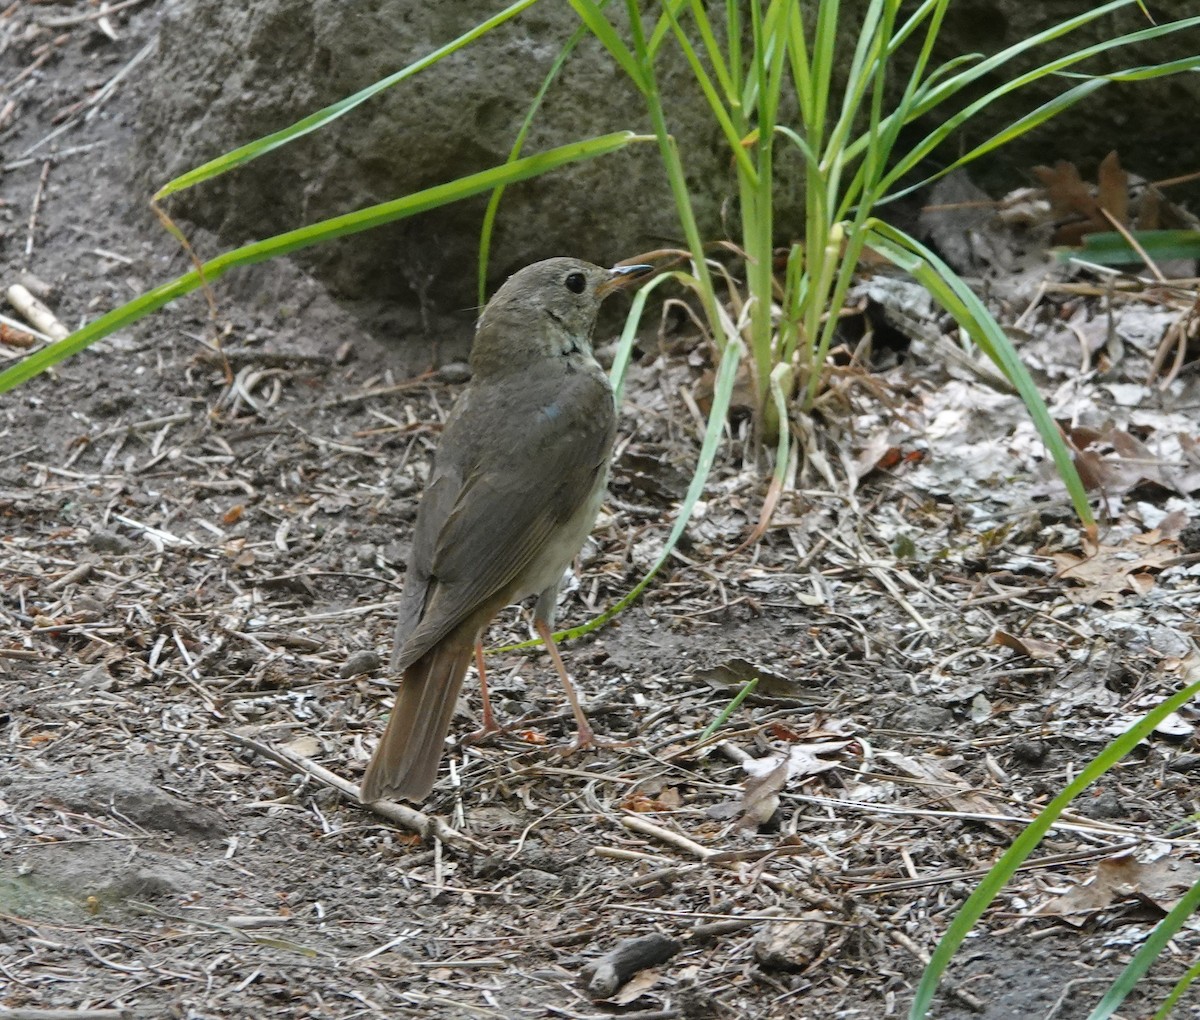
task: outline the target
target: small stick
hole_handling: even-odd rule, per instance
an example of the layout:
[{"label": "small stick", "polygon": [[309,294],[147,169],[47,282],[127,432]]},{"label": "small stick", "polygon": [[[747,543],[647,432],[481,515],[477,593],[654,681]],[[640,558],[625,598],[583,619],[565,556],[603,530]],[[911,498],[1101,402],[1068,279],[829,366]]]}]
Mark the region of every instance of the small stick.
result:
[{"label": "small stick", "polygon": [[688,937],[694,940],[701,941],[740,931],[760,924],[767,920],[774,915],[782,915],[785,911],[780,907],[775,906],[765,908],[756,915],[751,917],[726,919],[697,925],[693,927]]},{"label": "small stick", "polygon": [[84,1009],[80,1010],[64,1009],[13,1008],[0,1010],[1,1020],[133,1020],[135,1013],[129,1009]]},{"label": "small stick", "polygon": [[299,774],[311,776],[323,784],[339,791],[354,804],[363,806],[387,819],[412,830],[426,838],[432,838],[462,849],[491,850],[487,846],[457,831],[438,818],[394,802],[382,800],[365,805],[361,805],[358,787],[332,772],[285,748],[275,748],[235,733],[225,730],[227,736],[235,742]]},{"label": "small stick", "polygon": [[84,580],[91,574],[93,567],[91,563],[85,562],[80,564],[47,586],[49,591],[57,591],[69,585]]},{"label": "small stick", "polygon": [[628,829],[650,836],[662,842],[684,851],[703,861],[713,856],[717,851],[705,847],[680,834],[656,825],[637,815],[627,815],[621,819],[621,824]]},{"label": "small stick", "polygon": [[146,2],[146,0],[121,0],[117,3],[104,5],[98,10],[78,15],[40,19],[39,23],[45,27],[52,28],[66,27],[104,18],[121,10]]},{"label": "small stick", "polygon": [[[905,934],[893,926],[888,925],[880,927],[886,935],[909,952],[924,966],[929,966],[930,956],[921,947]],[[957,999],[974,1012],[982,1013],[986,1011],[985,1002],[956,983],[944,982],[943,987],[947,994]]]},{"label": "small stick", "polygon": [[25,248],[25,255],[27,259],[32,255],[38,214],[43,199],[51,165],[51,160],[46,160],[43,164],[29,219],[27,236]]}]

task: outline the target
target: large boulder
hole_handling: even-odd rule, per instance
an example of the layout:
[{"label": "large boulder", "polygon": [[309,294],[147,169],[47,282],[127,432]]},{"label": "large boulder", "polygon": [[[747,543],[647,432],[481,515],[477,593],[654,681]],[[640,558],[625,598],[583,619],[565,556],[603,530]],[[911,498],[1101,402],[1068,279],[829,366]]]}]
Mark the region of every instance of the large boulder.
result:
[{"label": "large boulder", "polygon": [[[419,190],[503,162],[532,98],[578,21],[568,3],[543,0],[483,39],[363,105],[334,124],[218,180],[172,199],[170,209],[238,243]],[[173,0],[164,13],[158,50],[143,88],[140,174],[152,186],[236,146],[280,128],[399,69],[452,39],[486,16],[478,0],[251,0],[237,4]],[[509,188],[500,212],[491,270],[493,281],[537,258],[567,253],[603,262],[682,240],[655,145],[646,143]],[[993,194],[1020,184],[1029,165],[1063,158],[1077,161],[1087,176],[1106,151],[1118,146],[1128,169],[1153,178],[1193,170],[1194,124],[1190,112],[1200,106],[1200,79],[1195,74],[1134,86],[1110,86],[1062,120],[1004,152],[980,172]],[[469,311],[475,303],[477,248],[484,196],[310,250],[299,257],[340,295],[420,303],[422,311]],[[618,129],[649,130],[641,98],[600,45],[590,36],[581,43],[547,97],[525,148],[529,152]],[[735,192],[727,148],[676,46],[668,40],[659,67],[672,130],[679,139],[702,232],[709,238],[737,237],[730,210]],[[939,47],[940,60],[962,52],[994,50],[1092,6],[1085,0],[954,0]],[[966,143],[976,142],[1073,83],[1055,79],[989,108],[967,131]],[[1088,65],[1100,71],[1197,51],[1195,34]],[[1148,24],[1133,5],[1068,38],[1071,48]],[[802,222],[794,212],[799,174],[794,156],[786,165],[779,229],[780,238],[798,237]],[[1160,19],[1191,13],[1192,0],[1153,4]],[[843,3],[844,32],[853,40],[853,2]],[[617,18],[626,6],[613,1],[607,9]],[[959,150],[953,142],[941,155],[946,160]]]},{"label": "large boulder", "polygon": [[[531,101],[578,20],[567,4],[542,2],[463,50],[368,102],[332,125],[171,202],[170,209],[219,232],[233,244],[397,197],[504,162]],[[253,0],[242,5],[176,0],[167,8],[140,124],[146,181],[154,185],[253,138],[272,132],[417,60],[484,19],[484,6],[473,0],[354,0]],[[569,253],[602,263],[680,240],[674,209],[654,144],[639,144],[618,153],[568,167],[506,191],[494,243],[494,280],[538,258]],[[340,294],[428,298],[436,305],[460,308],[473,304],[477,248],[486,195],[312,250],[301,258]],[[539,113],[525,149],[528,153],[619,129],[648,130],[646,114],[634,88],[590,37],[577,48]],[[720,198],[731,190],[728,160],[681,59],[664,63],[663,86],[671,98],[672,127],[687,141],[695,202],[706,234],[720,235]]]}]

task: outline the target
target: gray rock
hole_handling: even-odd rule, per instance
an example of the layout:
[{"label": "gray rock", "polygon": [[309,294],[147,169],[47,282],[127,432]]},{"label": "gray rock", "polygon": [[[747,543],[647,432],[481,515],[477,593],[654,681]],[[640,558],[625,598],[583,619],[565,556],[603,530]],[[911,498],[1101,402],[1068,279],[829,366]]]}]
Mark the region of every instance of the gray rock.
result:
[{"label": "gray rock", "polygon": [[[432,52],[482,20],[481,5],[470,0],[424,4],[409,0],[254,0],[244,4],[172,0],[163,9],[159,48],[141,75],[139,177],[155,186],[238,145],[281,129]],[[503,164],[532,98],[579,20],[567,4],[537,4],[475,43],[369,101],[334,123],[209,184],[170,199],[169,210],[219,232],[228,244],[266,236]],[[523,265],[549,255],[579,255],[600,263],[680,241],[681,235],[655,145],[646,143],[510,187],[501,206],[490,269],[493,285]],[[401,316],[387,333],[469,338],[474,305],[478,237],[486,196],[479,197],[298,254],[301,262],[337,293],[381,306],[416,303],[421,314]],[[1182,173],[1177,154],[1192,151],[1192,120],[1178,114],[1200,102],[1200,79],[1192,75],[1106,88],[1046,129],[1033,132],[972,171],[989,192],[998,195],[1026,179],[1031,164],[1071,158],[1089,178],[1097,163],[1118,139],[1129,169],[1150,178]],[[578,47],[550,91],[526,143],[526,154],[618,129],[649,130],[641,97],[598,42],[589,36]],[[666,42],[656,60],[670,128],[680,144],[702,235],[711,240],[738,236],[737,224],[725,218],[735,191],[726,144],[673,40]],[[1033,5],[1010,0],[968,0],[950,5],[934,60],[1001,48],[1080,12],[1079,0],[1053,0]],[[985,138],[1063,90],[1062,79],[1053,79],[994,102],[940,153],[943,159]],[[776,234],[783,241],[800,236],[799,159],[789,145],[779,144],[781,185]],[[1194,52],[1195,32],[1089,62],[1093,72],[1164,60]],[[1037,60],[1147,25],[1133,5],[1053,44]],[[1192,13],[1192,0],[1164,0],[1154,8],[1160,20]],[[847,55],[865,1],[843,6]],[[991,87],[1025,67],[1010,64],[986,82]],[[623,18],[624,4],[609,4],[610,17]]]},{"label": "gray rock", "polygon": [[224,833],[225,827],[220,817],[210,809],[188,801],[155,785],[140,775],[128,769],[116,769],[89,775],[73,777],[43,788],[42,792],[73,809],[92,816],[103,817],[116,810],[118,818],[128,819],[145,830],[179,834],[201,839],[216,838]]},{"label": "gray rock", "polygon": [[[504,163],[531,100],[578,21],[567,4],[541,4],[321,130],[213,183],[171,199],[171,209],[219,231],[230,241],[259,237],[403,195]],[[139,123],[144,174],[155,186],[235,146],[280,128],[357,91],[443,45],[482,20],[481,6],[472,0],[446,0],[433,6],[406,0],[259,0],[246,4],[215,4],[201,0],[175,0],[166,7]],[[508,189],[497,224],[491,277],[497,282],[530,261],[565,253],[608,262],[681,237],[655,144],[642,144]],[[309,251],[300,258],[343,295],[420,301],[473,314],[479,229],[487,195]],[[588,38],[576,49],[540,111],[526,145],[526,154],[618,129],[650,129],[638,95],[597,41]],[[671,126],[687,150],[693,193],[705,236],[721,237],[720,201],[732,187],[718,130],[675,47],[669,47],[660,68],[663,91],[671,97]],[[625,5],[612,4],[609,13],[621,18]]]}]

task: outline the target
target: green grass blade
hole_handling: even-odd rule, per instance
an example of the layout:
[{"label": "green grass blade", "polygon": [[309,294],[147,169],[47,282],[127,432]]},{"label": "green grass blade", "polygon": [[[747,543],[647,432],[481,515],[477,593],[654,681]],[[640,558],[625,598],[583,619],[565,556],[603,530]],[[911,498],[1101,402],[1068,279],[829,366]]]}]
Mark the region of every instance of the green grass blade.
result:
[{"label": "green grass blade", "polygon": [[678,19],[680,11],[689,0],[667,0],[662,5],[663,10],[647,43],[647,54],[651,62],[655,58],[660,47],[671,31],[671,21]]},{"label": "green grass blade", "polygon": [[[932,21],[926,32],[927,41],[932,38],[936,39],[949,0],[925,0],[901,26],[893,30],[887,42],[887,53],[889,57],[900,49],[924,22],[932,16]],[[920,77],[922,64],[918,61],[916,77]]]},{"label": "green grass blade", "polygon": [[1162,63],[1149,65],[1141,65],[1123,70],[1094,75],[1081,72],[1063,71],[1058,73],[1060,77],[1090,80],[1097,79],[1114,82],[1137,82],[1188,71],[1193,71],[1200,67],[1200,58],[1194,55]]},{"label": "green grass blade", "polygon": [[[589,30],[582,25],[577,27],[562,49],[545,77],[524,118],[506,162],[511,163],[519,158],[530,129],[549,89],[560,73],[570,55]],[[486,304],[486,286],[491,244],[496,219],[505,188],[501,186],[493,190],[486,209],[481,227],[477,279],[477,300],[480,308]],[[600,7],[604,6],[609,0],[600,0]]]},{"label": "green grass blade", "polygon": [[610,372],[610,380],[614,393],[614,402],[619,410],[622,402],[625,377],[632,353],[637,331],[648,299],[653,290],[670,280],[694,283],[694,279],[681,272],[671,272],[656,276],[639,288],[634,297],[620,337],[616,346],[613,362]]},{"label": "green grass blade", "polygon": [[915,278],[957,321],[1014,386],[1023,400],[1037,429],[1053,459],[1079,517],[1088,526],[1094,525],[1094,519],[1083,484],[1075,467],[1071,454],[1028,371],[1008,339],[982,302],[958,276],[934,253],[906,234],[876,219],[867,221],[866,244]]},{"label": "green grass blade", "polygon": [[[920,161],[955,128],[999,98],[1051,75],[1064,74],[1069,67],[1093,56],[1130,44],[1178,32],[1200,24],[1200,15],[1109,39],[1058,58],[1003,82],[982,98],[970,104],[965,110],[945,120],[943,127],[933,132],[903,159],[903,169],[892,174],[890,185]],[[1001,53],[985,59],[948,78],[936,87],[923,86],[918,100],[902,114],[911,122],[946,101],[959,98],[969,86],[1007,61],[1031,51],[1043,43],[1059,37],[1109,11],[1133,2],[1133,0],[1117,0],[1112,4],[1103,6],[1016,44]],[[1137,68],[1115,74],[1137,75],[1137,80],[1186,69],[1191,57],[1168,64]],[[847,158],[856,158],[871,140],[861,136],[847,148]],[[1094,76],[1098,80],[1114,80],[1113,76]],[[898,110],[891,117],[901,116]]]},{"label": "green grass blade", "polygon": [[[1121,265],[1142,262],[1142,255],[1132,247],[1123,235],[1115,232],[1088,234],[1080,247],[1064,248],[1056,253],[1060,261],[1067,261],[1074,258],[1101,265]],[[1200,231],[1190,230],[1157,230],[1153,231],[1132,231],[1132,235],[1147,255],[1156,262],[1178,259],[1200,259]]]},{"label": "green grass blade", "polygon": [[158,203],[167,197],[225,173],[324,126],[383,91],[462,48],[533,5],[538,0],[517,0],[513,4],[432,53],[348,97],[305,117],[288,127],[242,146],[205,163],[165,184],[152,198]]},{"label": "green grass blade", "polygon": [[1172,989],[1156,1012],[1152,1020],[1166,1020],[1173,1011],[1175,1006],[1200,975],[1200,961],[1198,961],[1189,968]]},{"label": "green grass blade", "polygon": [[653,62],[653,55],[649,52],[636,0],[627,0],[634,53],[641,67],[641,88],[659,150],[659,154],[669,185],[679,221],[692,257],[693,271],[698,281],[697,292],[705,311],[705,317],[718,350],[724,352],[725,340],[722,322],[709,269],[705,257],[705,247],[695,215],[687,178],[676,140],[669,130]]},{"label": "green grass blade", "polygon": [[[1200,55],[1160,65],[1146,66],[1102,76],[1070,75],[1083,78],[1082,82],[1038,107],[972,149],[938,172],[887,197],[888,202],[925,186],[934,181],[1055,118],[1065,110],[1112,81],[1145,80],[1200,69]],[[993,94],[947,120],[895,165],[884,186],[888,187],[910,170],[963,122],[973,116],[1001,90]]]},{"label": "green grass blade", "polygon": [[1162,720],[1200,694],[1200,680],[1164,701],[1144,716],[1104,749],[1022,832],[978,885],[961,908],[937,946],[919,984],[909,1015],[910,1020],[925,1020],[939,983],[954,955],[991,902],[1016,870],[1036,847],[1053,823],[1080,793],[1127,755],[1143,740],[1151,735]]},{"label": "green grass blade", "polygon": [[744,684],[731,701],[712,723],[704,730],[698,739],[697,743],[702,744],[706,741],[725,723],[741,704],[757,687],[761,678],[756,676]]},{"label": "green grass blade", "polygon": [[813,124],[816,120],[816,94],[801,5],[797,3],[792,9],[788,23],[788,51],[792,82],[799,108],[800,120],[812,145],[819,149],[821,142],[820,126]]},{"label": "green grass blade", "polygon": [[[944,102],[962,95],[964,89],[996,71],[1008,62],[1024,56],[1106,15],[1129,5],[1135,0],[1115,0],[1052,26],[1040,32],[1019,41],[948,79],[938,88],[931,91],[923,103],[912,112],[914,117],[922,116]],[[1078,51],[1064,55],[1039,68],[1018,77],[1015,81],[1032,75],[1038,78],[1112,48],[1133,41],[1141,33],[1132,33],[1125,36],[1113,37]]]},{"label": "green grass blade", "polygon": [[1200,905],[1200,882],[1196,882],[1154,929],[1139,950],[1114,982],[1089,1016],[1087,1020],[1110,1020],[1132,989],[1164,951],[1168,943]]},{"label": "green grass blade", "polygon": [[569,0],[572,7],[586,26],[608,51],[640,91],[645,93],[648,86],[642,68],[634,54],[620,38],[611,22],[605,17],[600,5],[590,0]]},{"label": "green grass blade", "polygon": [[175,299],[213,281],[234,267],[260,262],[339,236],[355,233],[484,192],[495,187],[534,177],[563,165],[617,151],[635,141],[651,141],[649,137],[624,131],[569,144],[416,193],[253,243],[218,256],[203,265],[202,272],[193,271],[156,288],[105,315],[67,337],[35,353],[0,373],[0,394],[12,388]]},{"label": "green grass blade", "polygon": [[[993,71],[1002,63],[1032,51],[1043,42],[1063,35],[1067,26],[1072,30],[1094,19],[1115,5],[1111,4],[1087,13],[1016,44],[999,54],[985,59],[948,79],[937,88],[930,91],[921,104],[912,110],[912,118],[922,116],[943,102],[958,97],[966,87]],[[992,99],[1054,74],[1065,73],[1069,67],[1103,53],[1129,45],[1143,43],[1160,37],[1177,33],[1200,24],[1200,15],[1107,39],[1057,58],[1008,80],[989,94]],[[1133,0],[1118,0],[1116,6],[1125,6]],[[1148,70],[1141,68],[1115,74]],[[1098,77],[1112,78],[1110,74]],[[1171,65],[1181,62],[1172,60]]]},{"label": "green grass blade", "polygon": [[[878,201],[892,201],[929,184],[954,170],[1007,143],[1054,118],[1068,108],[1107,84],[1104,80],[1097,79],[1081,83],[1053,98],[1011,124],[934,174],[900,190],[891,192]],[[885,191],[910,172],[962,124],[973,117],[1007,89],[998,89],[946,120],[900,159],[895,161],[892,168],[881,183],[881,191]]]},{"label": "green grass blade", "polygon": [[[738,90],[730,73],[729,66],[721,49],[701,0],[691,0],[689,10],[694,21],[721,91],[728,102],[736,101]],[[671,28],[677,36],[680,28],[676,13],[669,4],[664,4],[663,20],[670,23]],[[744,133],[744,125],[739,129],[739,133]],[[651,43],[652,52],[654,39]]]},{"label": "green grass blade", "polygon": [[[677,21],[671,20],[677,42],[686,59],[715,119],[722,130],[738,168],[738,173],[756,182],[759,174],[743,145],[744,135],[744,125],[735,125],[726,106],[727,99],[722,97],[704,67],[690,40]],[[741,115],[740,105],[736,110]]]},{"label": "green grass blade", "polygon": [[[817,150],[822,150],[829,108],[830,94],[837,40],[840,3],[836,0],[827,0],[818,4],[817,14],[809,56],[809,77],[807,81],[807,90],[811,97],[811,120],[805,124],[810,142]],[[799,3],[793,18],[799,18]]]}]

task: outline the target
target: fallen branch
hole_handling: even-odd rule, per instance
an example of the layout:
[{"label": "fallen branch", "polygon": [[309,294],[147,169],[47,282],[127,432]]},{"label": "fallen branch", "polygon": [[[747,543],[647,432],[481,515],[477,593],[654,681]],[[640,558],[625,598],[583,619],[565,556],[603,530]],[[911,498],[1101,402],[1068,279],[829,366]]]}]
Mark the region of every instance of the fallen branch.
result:
[{"label": "fallen branch", "polygon": [[287,749],[272,747],[231,731],[225,731],[226,735],[236,743],[296,773],[312,777],[324,785],[337,790],[357,806],[362,806],[397,824],[416,832],[426,839],[432,838],[460,849],[489,851],[489,847],[454,829],[438,818],[398,803],[382,800],[364,805],[360,801],[358,787],[323,767]]}]

